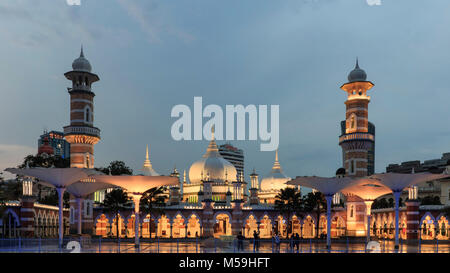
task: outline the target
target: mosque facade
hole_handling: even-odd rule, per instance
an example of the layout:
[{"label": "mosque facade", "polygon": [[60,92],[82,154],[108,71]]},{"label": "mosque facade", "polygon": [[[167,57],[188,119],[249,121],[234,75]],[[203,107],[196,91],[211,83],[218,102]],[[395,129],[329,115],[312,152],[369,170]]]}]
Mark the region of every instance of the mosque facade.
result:
[{"label": "mosque facade", "polygon": [[[168,202],[162,209],[149,214],[141,213],[138,230],[143,238],[179,238],[216,237],[236,236],[241,231],[246,238],[252,238],[255,231],[259,233],[261,239],[268,239],[279,233],[283,237],[297,233],[303,238],[315,238],[326,234],[327,218],[325,213],[286,214],[276,210],[274,205],[275,197],[290,179],[283,171],[277,151],[272,169],[260,180],[254,169],[248,181],[236,167],[220,155],[213,131],[211,140],[203,156],[191,165],[188,172],[184,171],[182,175],[175,169],[170,175],[178,177],[180,184],[168,189]],[[335,175],[364,176],[373,173],[375,138],[374,127],[368,120],[368,105],[370,98],[366,92],[375,85],[366,79],[367,75],[357,62],[355,69],[350,72],[347,83],[340,87],[347,92],[346,111],[346,118],[342,125],[342,133],[338,140],[343,152],[343,167]],[[70,97],[70,125],[64,128],[65,139],[71,144],[71,167],[94,168],[94,146],[100,139],[100,130],[94,126],[94,106],[92,84],[100,79],[92,71],[92,67],[82,51],[79,58],[72,63],[73,70],[64,74],[73,84],[68,90]],[[449,240],[448,218],[443,213],[442,207],[420,206],[414,195],[414,189],[408,189],[409,199],[401,209],[400,219],[401,235],[406,239],[432,239],[437,238]],[[93,204],[94,194],[83,202],[82,211],[82,227],[83,233],[102,237],[117,236],[133,238],[135,230],[134,211],[132,207],[122,210],[116,215],[112,215],[100,205]],[[38,215],[52,215],[49,219],[55,219],[54,207],[45,207],[35,202],[30,196],[7,206],[7,213],[0,223],[2,236],[42,236],[41,228],[42,218]],[[332,211],[331,238],[338,238],[348,236],[364,237],[366,233],[365,203],[356,197],[335,195]],[[372,210],[372,235],[388,238],[393,236],[393,209]],[[78,212],[75,204],[72,200],[70,210],[63,212],[67,222],[67,232],[73,234],[76,229]],[[141,175],[154,176],[160,175],[152,168],[148,146]],[[56,236],[56,228],[46,236]]]}]

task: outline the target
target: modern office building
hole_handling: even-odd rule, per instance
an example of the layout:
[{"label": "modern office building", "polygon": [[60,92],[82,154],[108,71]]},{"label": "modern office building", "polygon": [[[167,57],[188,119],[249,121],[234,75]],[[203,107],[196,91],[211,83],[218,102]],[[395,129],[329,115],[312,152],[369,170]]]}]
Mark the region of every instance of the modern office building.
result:
[{"label": "modern office building", "polygon": [[64,138],[64,134],[63,132],[55,131],[49,131],[51,132],[44,131],[44,133],[42,134],[38,140],[38,149],[42,147],[45,143],[44,144],[46,138],[48,142],[48,143],[53,149],[53,154],[56,155],[60,156],[63,158],[70,158],[70,145]]}]

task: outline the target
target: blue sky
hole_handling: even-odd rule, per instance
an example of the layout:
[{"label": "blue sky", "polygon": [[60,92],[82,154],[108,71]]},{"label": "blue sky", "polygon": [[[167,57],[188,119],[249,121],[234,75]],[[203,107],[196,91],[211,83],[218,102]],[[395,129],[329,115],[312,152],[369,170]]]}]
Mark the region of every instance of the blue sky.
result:
[{"label": "blue sky", "polygon": [[[71,69],[71,63],[79,54],[80,44],[84,44],[85,54],[102,81],[95,84],[95,125],[102,130],[102,141],[95,146],[96,167],[106,165],[113,160],[123,160],[136,171],[140,170],[145,154],[145,145],[149,143],[152,163],[159,173],[168,174],[175,164],[180,171],[186,169],[205,152],[207,141],[173,141],[169,130],[174,120],[170,116],[171,108],[177,104],[193,105],[193,96],[202,96],[204,104],[254,104],[280,104],[280,160],[287,176],[312,175],[332,176],[341,165],[341,150],[338,145],[339,123],[345,116],[345,92],[338,89],[354,66],[356,55],[375,87],[370,91],[369,120],[376,125],[376,172],[382,172],[389,163],[416,159],[422,160],[440,157],[442,153],[450,151],[450,129],[448,125],[450,93],[447,82],[450,74],[450,16],[450,1],[382,0],[380,5],[370,5],[364,0],[315,0],[277,1],[245,0],[219,1],[81,0],[81,6],[68,6],[65,0],[2,0],[0,4],[0,74],[2,81],[0,107],[0,167],[16,166],[26,154],[37,152],[37,139],[44,129],[59,130],[69,123],[69,96],[66,89],[69,85],[63,74]],[[234,142],[233,144],[245,150],[247,175],[254,166],[261,175],[268,173],[273,163],[274,152],[259,152],[259,141]]]}]

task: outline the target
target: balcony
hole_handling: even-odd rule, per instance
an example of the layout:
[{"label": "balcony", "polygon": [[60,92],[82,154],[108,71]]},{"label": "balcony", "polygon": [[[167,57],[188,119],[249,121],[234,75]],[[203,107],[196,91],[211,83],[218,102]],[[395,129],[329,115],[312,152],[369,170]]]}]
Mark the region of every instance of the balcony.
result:
[{"label": "balcony", "polygon": [[367,140],[373,142],[375,141],[375,138],[373,134],[367,133],[351,133],[349,134],[341,135],[339,138],[339,143],[345,142],[348,141],[363,140]]},{"label": "balcony", "polygon": [[80,134],[93,136],[98,137],[100,137],[100,129],[96,128],[97,127],[78,126],[68,126],[64,127],[64,135],[76,135]]}]

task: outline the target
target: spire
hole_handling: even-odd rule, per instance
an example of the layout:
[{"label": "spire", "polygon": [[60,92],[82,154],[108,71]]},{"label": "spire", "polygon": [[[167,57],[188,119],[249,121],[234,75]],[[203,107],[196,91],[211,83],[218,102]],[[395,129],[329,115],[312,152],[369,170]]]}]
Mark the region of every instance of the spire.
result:
[{"label": "spire", "polygon": [[356,57],[356,62],[355,69],[359,69],[358,57]]},{"label": "spire", "polygon": [[211,139],[206,152],[203,156],[204,157],[221,157],[220,153],[218,151],[218,147],[215,141],[215,126],[214,124],[211,128]]},{"label": "spire", "polygon": [[80,57],[83,57],[84,59],[83,45],[81,45],[81,48]]},{"label": "spire", "polygon": [[278,155],[278,148],[276,151],[275,160],[272,170],[272,171],[277,170],[281,170],[281,166],[279,162]]},{"label": "spire", "polygon": [[183,177],[183,183],[186,183],[186,170],[184,170]]},{"label": "spire", "polygon": [[142,171],[143,171],[145,175],[152,176],[159,176],[159,174],[153,169],[152,164],[149,158],[149,149],[147,144],[146,146],[146,158],[144,162]]}]

